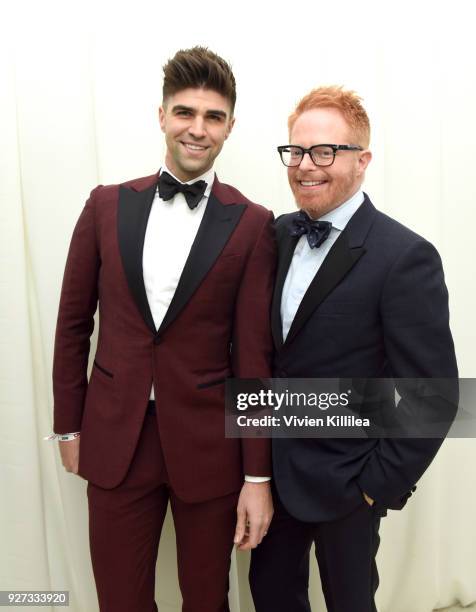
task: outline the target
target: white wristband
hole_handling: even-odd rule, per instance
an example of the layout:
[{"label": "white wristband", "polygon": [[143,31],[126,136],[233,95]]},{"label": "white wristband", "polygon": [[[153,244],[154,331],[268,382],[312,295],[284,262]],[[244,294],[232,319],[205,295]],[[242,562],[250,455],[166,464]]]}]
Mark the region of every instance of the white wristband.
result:
[{"label": "white wristband", "polygon": [[52,434],[43,438],[43,440],[51,440],[58,439],[58,441],[71,441],[79,437],[80,436],[80,432],[73,432],[75,433],[61,434]]}]

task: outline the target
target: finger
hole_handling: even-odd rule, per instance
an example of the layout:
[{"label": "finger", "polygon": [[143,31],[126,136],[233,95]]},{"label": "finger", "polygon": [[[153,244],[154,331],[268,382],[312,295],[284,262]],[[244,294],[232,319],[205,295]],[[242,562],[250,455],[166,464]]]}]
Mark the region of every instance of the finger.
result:
[{"label": "finger", "polygon": [[271,514],[264,518],[258,525],[258,538],[257,545],[261,544],[261,543],[263,539],[268,533],[269,526],[270,526],[273,514]]},{"label": "finger", "polygon": [[240,544],[245,536],[246,526],[246,516],[244,511],[238,510],[237,513],[237,522],[236,526],[234,540],[234,544]]},{"label": "finger", "polygon": [[245,535],[239,545],[237,545],[237,550],[242,551],[250,550],[251,548],[249,540],[249,535],[245,534]]},{"label": "finger", "polygon": [[273,514],[272,512],[264,521],[261,530],[260,537],[261,535],[261,541],[267,534],[272,520]]},{"label": "finger", "polygon": [[261,523],[251,522],[250,525],[248,541],[250,548],[254,548],[258,545],[262,538],[262,534]]},{"label": "finger", "polygon": [[261,543],[263,539],[267,534],[268,532],[266,526],[263,526],[260,530],[258,536],[258,545],[261,544]]}]

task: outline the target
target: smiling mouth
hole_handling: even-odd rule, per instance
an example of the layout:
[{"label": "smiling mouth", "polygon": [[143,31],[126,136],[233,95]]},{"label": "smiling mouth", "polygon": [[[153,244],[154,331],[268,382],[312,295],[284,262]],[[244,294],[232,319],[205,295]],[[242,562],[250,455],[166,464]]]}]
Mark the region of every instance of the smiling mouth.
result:
[{"label": "smiling mouth", "polygon": [[318,187],[323,185],[327,183],[326,179],[321,181],[298,181],[299,185],[302,187],[307,188]]},{"label": "smiling mouth", "polygon": [[208,149],[208,147],[201,145],[183,142],[181,142],[185,149],[189,151],[196,152],[202,152]]}]

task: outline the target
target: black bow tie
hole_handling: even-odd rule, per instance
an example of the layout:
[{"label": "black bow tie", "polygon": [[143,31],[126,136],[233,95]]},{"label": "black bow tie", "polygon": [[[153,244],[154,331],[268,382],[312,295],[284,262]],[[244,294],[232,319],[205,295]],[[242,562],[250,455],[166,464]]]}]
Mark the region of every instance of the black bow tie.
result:
[{"label": "black bow tie", "polygon": [[171,199],[179,192],[183,194],[190,209],[196,208],[200,202],[208,185],[204,180],[197,181],[191,184],[181,183],[178,181],[167,172],[161,172],[158,183],[159,195],[163,200],[167,201]]},{"label": "black bow tie", "polygon": [[303,211],[299,211],[292,221],[291,232],[290,232],[292,236],[301,236],[307,233],[307,239],[311,249],[320,247],[327,238],[329,237],[332,226],[331,222],[315,220],[310,219],[308,215]]}]

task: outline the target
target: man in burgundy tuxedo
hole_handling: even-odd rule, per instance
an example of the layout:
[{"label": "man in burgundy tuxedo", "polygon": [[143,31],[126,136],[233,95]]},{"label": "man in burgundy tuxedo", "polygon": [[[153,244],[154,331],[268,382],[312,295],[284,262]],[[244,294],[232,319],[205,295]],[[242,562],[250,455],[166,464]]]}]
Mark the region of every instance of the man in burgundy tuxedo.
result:
[{"label": "man in burgundy tuxedo", "polygon": [[[275,259],[272,212],[247,200],[238,190],[217,180],[212,166],[234,124],[235,80],[227,62],[207,49],[197,47],[177,53],[164,67],[163,102],[158,114],[167,145],[165,161],[158,174],[119,185],[99,186],[92,191],[74,231],[65,270],[57,324],[53,372],[54,392],[54,431],[65,435],[60,447],[64,467],[88,480],[91,555],[101,612],[156,612],[154,598],[155,565],[162,524],[170,501],[177,537],[178,567],[184,612],[227,612],[228,573],[233,542],[241,549],[254,548],[263,538],[273,512],[268,478],[271,473],[269,440],[241,440],[224,438],[224,384],[227,377],[269,377],[272,344],[269,318]],[[99,303],[99,332],[97,349],[89,383],[87,369],[94,314]]]}]

